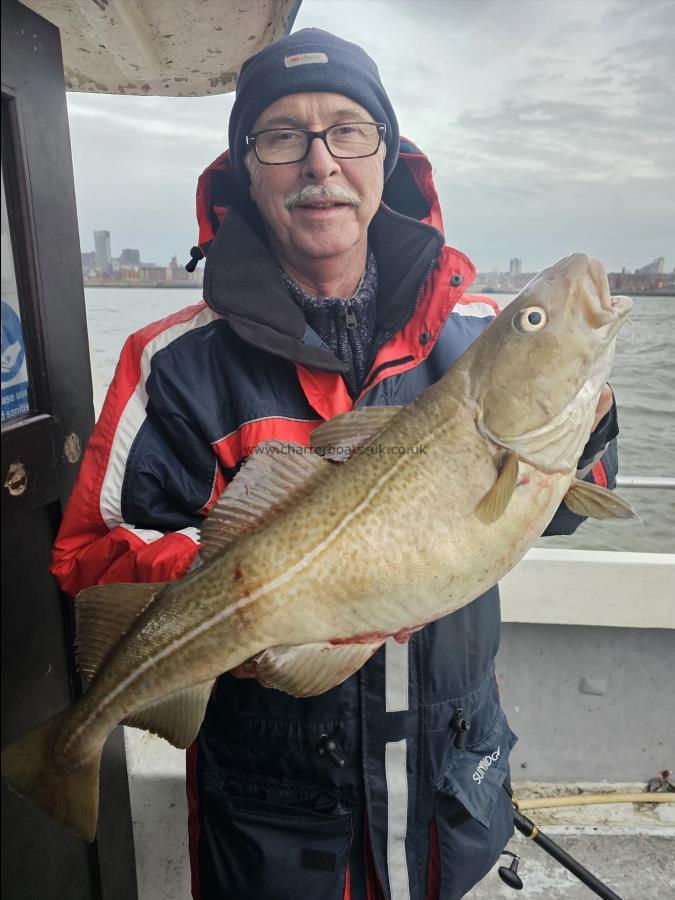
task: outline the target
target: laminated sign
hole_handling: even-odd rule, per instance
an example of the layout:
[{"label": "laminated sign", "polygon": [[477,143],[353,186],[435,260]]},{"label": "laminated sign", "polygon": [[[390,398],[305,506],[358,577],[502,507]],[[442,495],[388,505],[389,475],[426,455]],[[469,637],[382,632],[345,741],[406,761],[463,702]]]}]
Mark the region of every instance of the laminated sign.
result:
[{"label": "laminated sign", "polygon": [[1,305],[2,335],[1,346],[2,422],[29,412],[28,391],[28,381],[23,333],[15,296],[2,296]]},{"label": "laminated sign", "polygon": [[1,241],[2,245],[1,262],[1,322],[2,328],[0,354],[1,360],[1,384],[2,388],[1,421],[4,422],[29,412],[28,381],[25,346],[10,236],[4,186],[4,179],[2,179],[1,211],[2,215]]}]

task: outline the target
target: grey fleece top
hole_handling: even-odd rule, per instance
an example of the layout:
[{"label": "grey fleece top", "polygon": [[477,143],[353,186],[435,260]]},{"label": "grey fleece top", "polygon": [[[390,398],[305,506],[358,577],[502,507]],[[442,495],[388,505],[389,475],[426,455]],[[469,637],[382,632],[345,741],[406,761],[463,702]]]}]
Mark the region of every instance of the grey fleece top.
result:
[{"label": "grey fleece top", "polygon": [[291,296],[302,310],[308,324],[346,367],[344,378],[351,397],[355,398],[359,393],[377,352],[387,338],[377,326],[377,306],[378,274],[375,256],[369,248],[363,278],[353,298],[329,297],[313,297],[297,284],[284,271],[282,274]]}]

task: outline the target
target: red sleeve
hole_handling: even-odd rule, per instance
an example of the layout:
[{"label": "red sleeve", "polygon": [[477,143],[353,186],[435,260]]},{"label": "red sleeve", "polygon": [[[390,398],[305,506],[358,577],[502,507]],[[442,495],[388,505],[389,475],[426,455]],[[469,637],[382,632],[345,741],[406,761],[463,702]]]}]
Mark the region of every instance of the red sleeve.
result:
[{"label": "red sleeve", "polygon": [[[135,333],[126,342],[100,416],[88,443],[75,486],[69,500],[53,550],[51,571],[64,591],[73,595],[85,587],[99,583],[164,581],[182,577],[193,562],[199,546],[198,529],[188,528],[167,534],[147,529],[136,528],[107,513],[102,502],[102,485],[113,483],[113,492],[121,487],[126,459],[113,448],[120,444],[116,437],[123,415],[128,416],[130,407],[137,401],[144,347],[165,328],[169,319]],[[171,317],[171,323],[195,314],[194,307]],[[217,484],[217,492],[223,489],[224,484]]]}]

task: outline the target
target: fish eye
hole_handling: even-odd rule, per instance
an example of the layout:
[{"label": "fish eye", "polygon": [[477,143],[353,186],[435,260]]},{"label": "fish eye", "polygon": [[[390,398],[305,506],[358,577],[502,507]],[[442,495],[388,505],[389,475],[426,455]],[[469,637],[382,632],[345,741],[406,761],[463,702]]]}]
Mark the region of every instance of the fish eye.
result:
[{"label": "fish eye", "polygon": [[525,333],[533,333],[542,330],[546,325],[548,320],[546,312],[542,307],[536,306],[532,306],[519,311],[514,320],[514,325],[518,331]]}]

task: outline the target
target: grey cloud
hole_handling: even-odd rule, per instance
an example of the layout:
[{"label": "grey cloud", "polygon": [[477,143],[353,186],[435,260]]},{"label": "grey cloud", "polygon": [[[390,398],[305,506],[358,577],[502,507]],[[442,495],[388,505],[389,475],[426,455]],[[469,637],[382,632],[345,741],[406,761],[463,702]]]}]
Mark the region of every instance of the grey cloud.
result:
[{"label": "grey cloud", "polygon": [[643,0],[616,0],[604,14],[600,23],[603,28],[615,29],[622,29],[626,27],[635,28],[637,24],[648,27],[653,26],[659,27],[663,23],[672,23],[675,12],[673,0],[651,0],[647,2]]}]

